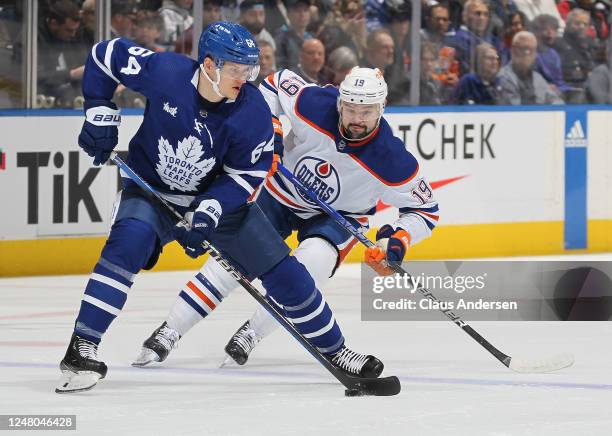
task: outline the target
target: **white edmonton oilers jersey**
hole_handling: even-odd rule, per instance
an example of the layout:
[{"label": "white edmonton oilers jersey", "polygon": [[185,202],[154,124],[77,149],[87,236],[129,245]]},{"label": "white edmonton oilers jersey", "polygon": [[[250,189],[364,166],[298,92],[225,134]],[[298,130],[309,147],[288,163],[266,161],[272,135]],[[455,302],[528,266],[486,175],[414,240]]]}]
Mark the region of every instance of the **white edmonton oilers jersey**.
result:
[{"label": "white edmonton oilers jersey", "polygon": [[[339,115],[337,109],[338,90],[332,86],[322,87],[307,83],[292,71],[282,70],[267,77],[259,86],[275,118],[284,113],[291,121],[291,130],[284,140],[283,163],[296,177],[315,192],[320,198],[345,215],[362,218],[375,213],[378,200],[398,208],[401,216],[391,225],[395,228],[400,227],[410,232],[413,244],[429,236],[438,221],[438,207],[430,185],[420,173],[417,160],[405,147],[402,141],[394,136],[388,123],[382,118],[376,132],[363,142],[349,142],[344,140],[338,131]],[[278,172],[273,177],[266,180],[265,187],[275,199],[291,209],[298,217],[307,218],[323,213],[317,205],[296,189],[294,185]]]}]

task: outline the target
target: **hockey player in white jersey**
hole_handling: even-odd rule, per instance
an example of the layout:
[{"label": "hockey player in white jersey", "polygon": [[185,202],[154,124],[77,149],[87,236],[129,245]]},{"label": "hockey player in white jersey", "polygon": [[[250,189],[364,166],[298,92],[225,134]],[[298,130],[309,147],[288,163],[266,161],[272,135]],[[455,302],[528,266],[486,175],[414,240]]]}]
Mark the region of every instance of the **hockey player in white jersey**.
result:
[{"label": "hockey player in white jersey", "polygon": [[[347,76],[338,89],[307,84],[301,77],[288,70],[283,70],[267,77],[259,87],[270,107],[275,125],[275,152],[282,155],[283,163],[295,176],[346,217],[366,226],[368,217],[375,213],[378,200],[399,208],[400,216],[395,222],[383,226],[377,233],[377,245],[366,250],[365,261],[381,275],[392,274],[387,262],[401,262],[409,247],[430,236],[438,218],[438,207],[429,184],[420,172],[418,163],[382,117],[388,88],[380,70],[356,67]],[[358,240],[338,225],[278,172],[272,171],[257,199],[257,203],[284,239],[297,229],[299,245],[293,254],[304,265],[320,289]],[[144,342],[142,352],[134,362],[134,366],[144,366],[154,361],[163,362],[182,336],[215,309],[221,299],[238,285],[233,278],[210,258],[180,293],[165,322]],[[255,345],[279,325],[265,310],[258,309],[236,332],[224,349],[237,364],[244,364]],[[285,308],[291,321],[299,326],[309,322],[308,316],[301,316],[298,308]],[[291,130],[284,140],[278,118],[283,112],[291,122]]]}]

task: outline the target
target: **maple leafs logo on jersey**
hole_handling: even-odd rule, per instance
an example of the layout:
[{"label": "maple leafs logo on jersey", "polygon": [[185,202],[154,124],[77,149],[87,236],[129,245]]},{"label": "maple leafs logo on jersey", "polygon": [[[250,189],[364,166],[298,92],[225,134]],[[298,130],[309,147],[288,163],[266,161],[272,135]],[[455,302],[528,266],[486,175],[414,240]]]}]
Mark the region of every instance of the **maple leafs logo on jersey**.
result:
[{"label": "maple leafs logo on jersey", "polygon": [[156,167],[157,172],[163,182],[167,184],[171,190],[176,189],[182,191],[196,191],[198,183],[211,171],[215,164],[216,160],[214,156],[210,158],[201,160],[204,150],[201,141],[197,138],[191,135],[179,142],[175,152],[170,142],[161,136],[158,142],[158,149],[159,161]]}]

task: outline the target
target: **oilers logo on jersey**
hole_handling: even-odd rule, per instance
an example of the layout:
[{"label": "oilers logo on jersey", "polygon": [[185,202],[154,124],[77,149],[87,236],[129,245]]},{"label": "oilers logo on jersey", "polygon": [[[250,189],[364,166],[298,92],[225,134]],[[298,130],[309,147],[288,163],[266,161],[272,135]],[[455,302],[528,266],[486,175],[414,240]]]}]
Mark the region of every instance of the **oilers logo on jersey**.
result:
[{"label": "oilers logo on jersey", "polygon": [[[317,196],[326,202],[331,204],[337,199],[340,193],[340,180],[338,172],[328,161],[310,156],[305,156],[299,160],[294,169],[294,173],[298,179],[317,194]],[[316,204],[299,190],[297,191],[303,200],[311,204]]]},{"label": "oilers logo on jersey", "polygon": [[157,173],[162,181],[169,186],[171,190],[177,189],[181,191],[195,191],[199,182],[211,171],[214,166],[216,161],[214,155],[207,159],[201,159],[205,151],[200,139],[190,135],[179,142],[175,151],[170,143],[165,138],[161,137],[158,142],[158,151],[159,161],[156,166]]}]

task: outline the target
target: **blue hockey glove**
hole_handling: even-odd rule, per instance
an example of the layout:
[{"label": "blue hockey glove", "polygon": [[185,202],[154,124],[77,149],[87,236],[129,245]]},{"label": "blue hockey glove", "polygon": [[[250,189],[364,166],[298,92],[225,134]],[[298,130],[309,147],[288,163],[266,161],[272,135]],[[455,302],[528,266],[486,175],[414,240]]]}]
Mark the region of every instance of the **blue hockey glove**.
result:
[{"label": "blue hockey glove", "polygon": [[104,100],[87,100],[84,104],[86,119],[84,123],[80,134],[78,138],[78,144],[89,156],[94,157],[94,165],[100,165],[105,163],[109,158],[112,151],[118,142],[118,130],[121,120],[120,112],[112,102]]},{"label": "blue hockey glove", "polygon": [[174,226],[173,235],[185,250],[185,253],[192,258],[196,258],[206,253],[207,250],[201,245],[207,241],[214,230],[220,217],[220,206],[218,202],[214,200],[203,200],[193,214],[191,221],[191,227],[187,228],[181,224]]},{"label": "blue hockey glove", "polygon": [[367,248],[365,254],[364,261],[380,275],[391,275],[394,271],[387,264],[401,264],[406,252],[410,246],[411,240],[410,234],[406,231],[400,228],[394,229],[388,224],[381,227],[377,233],[376,237],[377,241],[376,246]]}]

